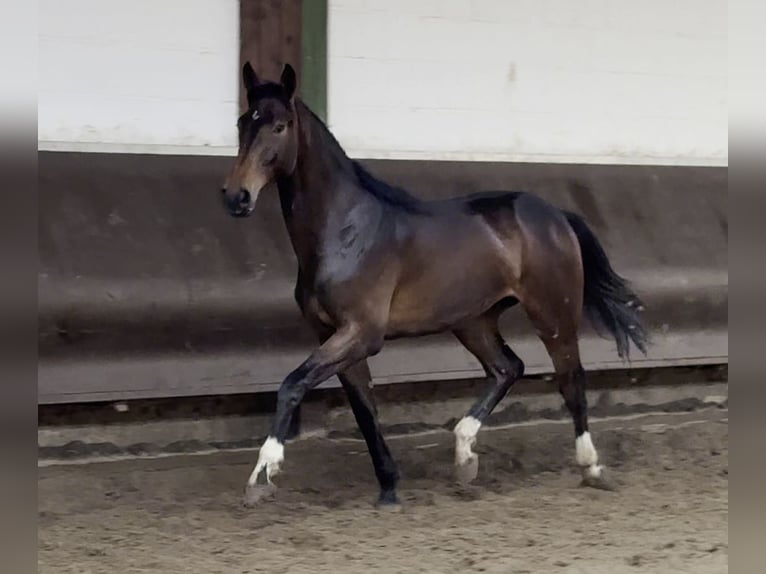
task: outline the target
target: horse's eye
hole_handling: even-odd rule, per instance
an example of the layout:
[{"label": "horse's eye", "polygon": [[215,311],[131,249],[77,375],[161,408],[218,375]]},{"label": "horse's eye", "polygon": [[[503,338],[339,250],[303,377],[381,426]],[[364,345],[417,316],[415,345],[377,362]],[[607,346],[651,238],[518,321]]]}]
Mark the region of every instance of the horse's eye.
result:
[{"label": "horse's eye", "polygon": [[272,129],[273,133],[278,134],[282,133],[285,129],[285,124],[280,122],[280,123],[275,124]]}]

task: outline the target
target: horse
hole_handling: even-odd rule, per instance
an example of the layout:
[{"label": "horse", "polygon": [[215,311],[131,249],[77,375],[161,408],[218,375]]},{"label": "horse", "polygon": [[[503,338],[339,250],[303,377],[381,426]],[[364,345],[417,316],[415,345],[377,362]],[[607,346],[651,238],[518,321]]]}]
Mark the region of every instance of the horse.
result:
[{"label": "horse", "polygon": [[529,191],[490,191],[434,201],[425,201],[380,180],[346,154],[328,128],[296,94],[297,76],[292,66],[285,64],[278,82],[261,80],[248,61],[241,70],[248,108],[238,119],[238,154],[220,192],[225,209],[235,218],[252,214],[259,193],[277,184],[282,213],[299,266],[294,296],[301,313],[316,334],[318,345],[305,361],[286,376],[279,388],[272,426],[245,487],[244,505],[253,506],[275,491],[273,480],[284,460],[284,444],[289,435],[292,417],[307,392],[333,376],[338,376],[365,441],[379,486],[378,506],[398,505],[399,470],[381,433],[367,359],[379,353],[386,340],[451,331],[484,368],[489,386],[454,428],[456,477],[469,483],[478,475],[478,456],[473,450],[480,426],[524,372],[524,363],[503,340],[497,324],[502,312],[521,304],[551,358],[560,393],[574,423],[576,461],[586,485],[604,488],[607,481],[588,427],[585,373],[580,360],[578,332],[583,314],[615,339],[618,356],[628,361],[631,343],[645,355],[648,337],[640,319],[641,301],[612,266],[597,238],[580,215],[559,209]]}]

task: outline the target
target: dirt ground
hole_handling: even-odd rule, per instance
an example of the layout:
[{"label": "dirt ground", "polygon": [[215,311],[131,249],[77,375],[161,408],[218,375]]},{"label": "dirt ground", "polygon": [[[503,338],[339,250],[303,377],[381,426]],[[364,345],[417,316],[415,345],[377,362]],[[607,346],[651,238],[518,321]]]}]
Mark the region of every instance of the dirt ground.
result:
[{"label": "dirt ground", "polygon": [[704,574],[728,572],[728,411],[711,409],[699,412],[603,420],[591,424],[596,446],[619,488],[613,492],[580,487],[578,471],[573,467],[574,443],[570,425],[549,422],[481,431],[476,451],[481,455],[479,480],[466,488],[456,485],[452,478],[452,435],[445,431],[388,439],[403,473],[400,493],[404,504],[400,513],[374,510],[376,487],[364,444],[354,440],[306,439],[289,444],[276,498],[253,510],[240,506],[243,485],[257,456],[254,451],[42,467],[39,472],[39,573],[89,573],[366,573],[611,573],[639,572]]}]

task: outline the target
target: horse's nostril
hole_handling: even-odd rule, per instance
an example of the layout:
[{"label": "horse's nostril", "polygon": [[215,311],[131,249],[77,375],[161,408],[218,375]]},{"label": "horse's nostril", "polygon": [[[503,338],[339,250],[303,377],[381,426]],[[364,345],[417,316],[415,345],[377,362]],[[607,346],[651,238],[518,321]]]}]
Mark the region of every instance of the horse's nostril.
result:
[{"label": "horse's nostril", "polygon": [[244,188],[240,188],[237,192],[230,188],[228,189],[224,187],[222,196],[224,204],[231,215],[236,217],[248,215],[252,210],[252,197],[249,191]]}]

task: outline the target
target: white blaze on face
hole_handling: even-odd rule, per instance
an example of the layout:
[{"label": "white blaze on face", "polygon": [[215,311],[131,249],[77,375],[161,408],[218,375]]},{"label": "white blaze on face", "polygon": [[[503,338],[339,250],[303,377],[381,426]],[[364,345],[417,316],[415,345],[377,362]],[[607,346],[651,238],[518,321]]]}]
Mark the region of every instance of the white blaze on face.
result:
[{"label": "white blaze on face", "polygon": [[268,437],[262,446],[259,452],[258,461],[248,481],[248,486],[254,486],[261,471],[266,467],[267,478],[270,484],[272,476],[276,475],[279,471],[281,463],[284,459],[284,446],[275,437]]},{"label": "white blaze on face", "polygon": [[592,441],[590,433],[586,431],[576,439],[576,461],[578,466],[582,467],[585,473],[594,478],[600,476],[602,468],[598,463],[598,455]]},{"label": "white blaze on face", "polygon": [[481,422],[477,419],[471,416],[466,416],[455,426],[454,433],[456,438],[455,453],[455,463],[459,466],[463,466],[476,456],[472,451],[472,447],[476,441],[476,436],[481,426]]}]

